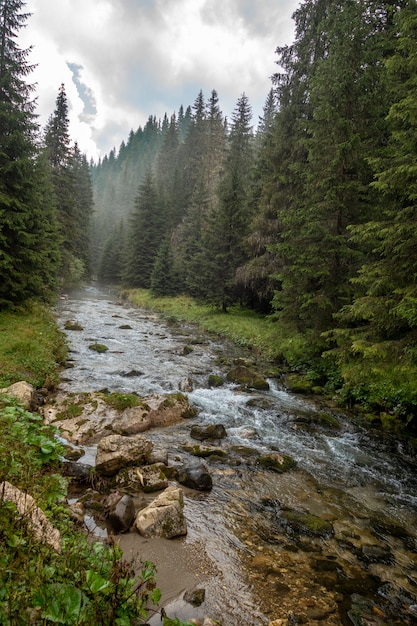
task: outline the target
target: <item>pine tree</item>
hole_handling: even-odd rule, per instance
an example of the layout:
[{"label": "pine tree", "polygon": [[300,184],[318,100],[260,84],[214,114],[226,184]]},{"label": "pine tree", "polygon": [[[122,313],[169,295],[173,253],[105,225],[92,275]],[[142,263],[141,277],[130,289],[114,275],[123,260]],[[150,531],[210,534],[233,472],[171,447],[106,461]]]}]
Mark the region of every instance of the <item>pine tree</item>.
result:
[{"label": "pine tree", "polygon": [[246,197],[253,156],[253,137],[251,123],[252,112],[247,98],[244,93],[239,99],[232,117],[232,125],[229,138],[229,148],[225,163],[223,175],[219,187],[219,198],[216,206],[203,215],[203,223],[201,227],[201,244],[193,260],[191,271],[188,280],[203,297],[226,312],[228,306],[239,299],[239,291],[236,286],[235,277],[236,270],[246,259],[243,242],[248,233],[249,223],[248,205]]},{"label": "pine tree", "polygon": [[153,173],[150,167],[139,187],[134,209],[130,219],[126,256],[126,263],[123,273],[123,283],[129,287],[151,288],[151,277],[157,252],[161,243],[161,229],[162,223],[160,205]]},{"label": "pine tree", "polygon": [[29,14],[21,12],[26,3],[20,0],[0,0],[0,7],[0,274],[0,308],[20,303],[32,296],[48,297],[56,285],[56,264],[59,255],[57,234],[55,227],[53,195],[48,195],[48,178],[36,145],[38,128],[34,111],[35,105],[31,97],[33,87],[25,82],[32,69],[27,60],[29,50],[21,50],[16,41],[19,30],[24,26]]},{"label": "pine tree", "polygon": [[292,81],[296,81],[295,101],[303,103],[303,117],[297,116],[298,145],[302,148],[300,163],[291,163],[292,171],[298,175],[299,192],[289,199],[289,206],[278,214],[283,226],[276,248],[281,286],[273,300],[281,318],[301,330],[312,329],[316,334],[330,327],[334,314],[352,298],[351,280],[360,262],[357,249],[349,243],[348,226],[367,220],[374,207],[373,194],[368,184],[373,180],[368,158],[383,142],[384,117],[387,111],[387,101],[380,60],[386,39],[383,3],[330,0],[307,2],[296,13],[298,39],[290,66]]}]

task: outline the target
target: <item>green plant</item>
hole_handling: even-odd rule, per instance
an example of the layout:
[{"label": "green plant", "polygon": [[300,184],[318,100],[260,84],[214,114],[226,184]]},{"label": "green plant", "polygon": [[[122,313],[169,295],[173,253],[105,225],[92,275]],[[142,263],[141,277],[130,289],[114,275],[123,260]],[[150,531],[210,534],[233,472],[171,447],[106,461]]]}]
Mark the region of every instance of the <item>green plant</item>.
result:
[{"label": "green plant", "polygon": [[106,403],[113,408],[120,411],[137,406],[142,403],[141,397],[134,393],[124,394],[116,392],[108,393],[102,393]]}]

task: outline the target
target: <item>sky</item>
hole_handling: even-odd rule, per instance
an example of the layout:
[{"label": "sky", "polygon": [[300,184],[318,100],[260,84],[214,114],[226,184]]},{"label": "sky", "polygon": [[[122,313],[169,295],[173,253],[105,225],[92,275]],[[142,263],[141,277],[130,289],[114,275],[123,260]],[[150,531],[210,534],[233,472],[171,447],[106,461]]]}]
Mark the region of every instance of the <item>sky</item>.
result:
[{"label": "sky", "polygon": [[252,107],[253,115],[252,124],[256,126],[272,84],[271,76],[278,70],[276,48],[294,42],[293,12],[298,8],[301,0],[26,0],[24,11],[30,13],[25,28],[20,31],[18,42],[22,49],[32,48],[28,61],[36,66],[28,81],[36,85],[37,111],[42,128],[54,110],[60,84],[64,84],[69,106],[70,134],[73,142],[77,141],[82,152],[96,161],[128,139],[130,131],[144,125],[151,114],[161,120],[166,112],[169,117],[182,106],[192,106],[201,89],[207,101],[213,89],[217,91],[221,110],[229,119],[240,96],[245,93]]}]

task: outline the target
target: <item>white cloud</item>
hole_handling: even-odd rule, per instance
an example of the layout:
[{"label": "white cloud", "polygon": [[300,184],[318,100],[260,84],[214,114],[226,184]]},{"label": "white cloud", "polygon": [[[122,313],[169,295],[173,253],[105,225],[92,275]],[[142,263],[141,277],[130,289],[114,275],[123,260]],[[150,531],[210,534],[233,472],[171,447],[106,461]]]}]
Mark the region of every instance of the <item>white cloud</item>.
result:
[{"label": "white cloud", "polygon": [[[71,136],[88,155],[96,159],[127,138],[130,130],[145,124],[150,114],[160,117],[178,110],[179,106],[192,104],[201,88],[207,98],[213,88],[217,90],[224,113],[230,115],[239,96],[245,91],[253,107],[256,121],[271,85],[269,78],[275,70],[275,47],[292,42],[293,30],[291,15],[298,5],[297,0],[276,0],[273,4],[268,0],[132,0],[27,0],[26,10],[32,13],[20,39],[22,47],[35,46],[30,60],[39,65],[31,76],[31,82],[37,82],[38,110],[42,125],[53,111],[60,84],[64,83],[70,107]],[[85,89],[96,109],[85,112]],[[77,66],[77,81],[73,80],[71,65]]]}]

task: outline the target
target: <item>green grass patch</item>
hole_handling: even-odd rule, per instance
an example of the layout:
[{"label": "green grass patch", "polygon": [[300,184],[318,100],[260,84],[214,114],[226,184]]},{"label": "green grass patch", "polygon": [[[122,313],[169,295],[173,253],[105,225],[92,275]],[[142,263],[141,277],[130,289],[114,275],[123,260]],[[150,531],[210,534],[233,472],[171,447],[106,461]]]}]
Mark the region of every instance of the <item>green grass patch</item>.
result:
[{"label": "green grass patch", "polygon": [[67,349],[63,333],[59,330],[49,308],[37,303],[31,303],[17,312],[0,311],[0,388],[6,387],[21,380],[25,380],[36,388],[44,387],[52,388],[58,383],[60,367],[64,365],[67,355]]},{"label": "green grass patch", "polygon": [[103,393],[103,397],[106,403],[114,409],[122,411],[128,408],[131,408],[143,404],[142,398],[135,393],[125,394],[115,392],[111,393]]},{"label": "green grass patch", "polygon": [[220,335],[243,347],[249,348],[263,354],[267,358],[274,359],[282,357],[282,336],[276,323],[251,310],[238,307],[231,307],[228,313],[221,312],[208,305],[200,304],[188,296],[168,297],[153,297],[150,292],[146,290],[137,289],[124,292],[124,296],[136,305],[159,312],[171,322],[189,321],[198,325],[207,332]]}]

